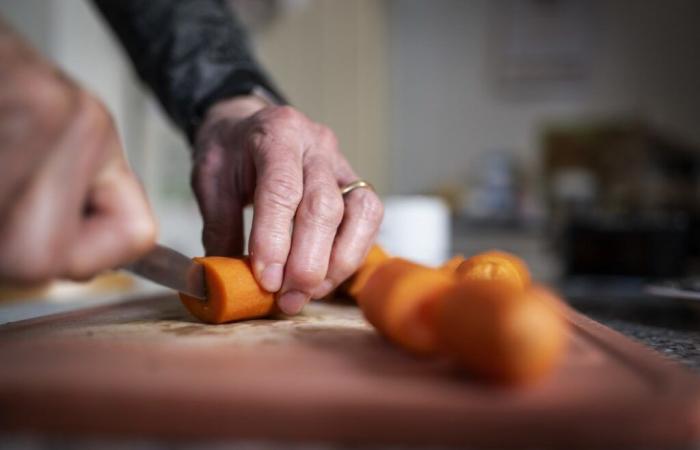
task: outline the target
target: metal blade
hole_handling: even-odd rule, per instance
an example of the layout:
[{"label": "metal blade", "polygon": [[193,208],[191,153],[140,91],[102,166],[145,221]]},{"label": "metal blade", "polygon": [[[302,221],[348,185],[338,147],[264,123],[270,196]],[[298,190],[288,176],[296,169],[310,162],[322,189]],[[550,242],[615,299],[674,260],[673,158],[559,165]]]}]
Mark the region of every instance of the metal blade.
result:
[{"label": "metal blade", "polygon": [[184,255],[170,248],[157,244],[151,251],[138,260],[121,268],[159,284],[202,300],[206,300],[206,292],[203,266],[193,261]]},{"label": "metal blade", "polygon": [[700,291],[664,285],[650,285],[645,288],[645,292],[651,295],[662,297],[685,299],[700,301]]}]

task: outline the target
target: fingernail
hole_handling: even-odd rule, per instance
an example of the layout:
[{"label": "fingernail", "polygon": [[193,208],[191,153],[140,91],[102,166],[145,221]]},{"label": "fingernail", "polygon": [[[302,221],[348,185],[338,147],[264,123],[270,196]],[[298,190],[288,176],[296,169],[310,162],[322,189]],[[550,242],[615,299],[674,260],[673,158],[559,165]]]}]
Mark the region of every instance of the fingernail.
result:
[{"label": "fingernail", "polygon": [[308,295],[304,294],[303,292],[297,291],[288,291],[280,297],[278,301],[278,305],[281,311],[286,314],[291,315],[298,314],[302,310],[308,299]]},{"label": "fingernail", "polygon": [[261,274],[261,284],[264,289],[269,292],[277,292],[280,288],[282,283],[283,273],[283,269],[282,265],[277,263],[273,263],[264,268]]}]

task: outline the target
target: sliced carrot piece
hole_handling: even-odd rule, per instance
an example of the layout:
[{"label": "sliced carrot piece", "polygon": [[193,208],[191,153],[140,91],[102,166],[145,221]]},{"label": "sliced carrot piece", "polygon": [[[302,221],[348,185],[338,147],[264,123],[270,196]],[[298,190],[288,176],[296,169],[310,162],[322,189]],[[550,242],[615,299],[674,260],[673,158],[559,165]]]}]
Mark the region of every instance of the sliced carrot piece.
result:
[{"label": "sliced carrot piece", "polygon": [[517,385],[530,383],[550,373],[564,355],[567,339],[567,326],[563,318],[552,305],[550,298],[544,298],[540,290],[529,288],[524,291],[512,284],[480,280],[463,280],[447,292],[438,312],[436,320],[440,351],[453,359],[472,374],[491,381]]},{"label": "sliced carrot piece", "polygon": [[465,261],[465,257],[460,254],[454,256],[448,260],[443,263],[439,268],[439,270],[443,271],[451,275],[455,273],[459,266]]},{"label": "sliced carrot piece", "polygon": [[262,289],[257,282],[252,272],[248,258],[240,259],[221,257],[201,257],[194,260],[204,266],[207,291],[207,300],[203,301],[180,293],[180,299],[191,314],[203,322],[212,323],[221,323],[267,316],[274,310],[274,295]]},{"label": "sliced carrot piece", "polygon": [[430,354],[436,352],[437,344],[435,329],[435,314],[444,292],[455,283],[454,277],[439,270],[422,266],[401,258],[391,258],[376,267],[357,297],[357,301],[368,321],[381,333],[391,341],[408,350],[420,354]]},{"label": "sliced carrot piece", "polygon": [[481,253],[468,258],[459,265],[456,271],[457,277],[464,280],[496,280],[508,282],[523,289],[530,285],[531,279],[529,271],[525,262],[513,254],[495,250]]},{"label": "sliced carrot piece", "polygon": [[371,275],[378,266],[390,258],[389,254],[380,246],[375,244],[371,248],[364,262],[348,282],[347,287],[347,292],[351,297],[356,298]]}]

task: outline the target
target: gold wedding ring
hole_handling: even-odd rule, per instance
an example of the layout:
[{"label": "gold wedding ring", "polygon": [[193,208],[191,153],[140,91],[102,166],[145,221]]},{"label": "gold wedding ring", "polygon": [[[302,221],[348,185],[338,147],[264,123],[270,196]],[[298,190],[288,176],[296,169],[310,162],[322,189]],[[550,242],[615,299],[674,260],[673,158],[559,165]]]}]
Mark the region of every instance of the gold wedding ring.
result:
[{"label": "gold wedding ring", "polygon": [[340,188],[341,195],[345,196],[351,192],[356,189],[363,188],[367,188],[371,190],[374,190],[373,186],[368,182],[359,178],[358,180],[352,182]]}]

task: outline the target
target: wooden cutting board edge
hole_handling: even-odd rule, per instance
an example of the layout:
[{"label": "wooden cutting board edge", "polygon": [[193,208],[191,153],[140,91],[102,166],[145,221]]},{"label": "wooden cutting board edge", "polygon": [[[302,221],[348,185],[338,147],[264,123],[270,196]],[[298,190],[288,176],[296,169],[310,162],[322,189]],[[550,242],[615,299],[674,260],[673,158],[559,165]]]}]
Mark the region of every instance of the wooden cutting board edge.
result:
[{"label": "wooden cutting board edge", "polygon": [[[637,423],[649,428],[658,428],[657,432],[647,433],[647,441],[636,441],[634,436],[616,443],[623,446],[637,446],[642,445],[656,448],[666,445],[683,445],[697,441],[700,436],[700,378],[682,365],[625,336],[586,317],[567,305],[561,305],[561,310],[574,329],[586,338],[614,354],[634,371],[642,374],[653,385],[657,386],[660,400],[655,411],[650,411],[644,416],[647,420]],[[112,309],[116,305],[101,305],[93,308],[20,321],[0,326],[0,335],[7,333],[11,335],[38,326],[50,326],[94,315],[99,312]],[[540,437],[528,444],[549,448],[565,445],[570,448],[596,448],[595,439],[581,441],[579,445],[573,444],[570,438],[565,438],[561,432],[559,437],[551,436],[551,441]],[[352,442],[351,436],[343,436],[339,430],[327,429],[316,434],[315,438],[326,440],[341,436],[344,442]],[[277,436],[294,440],[308,440],[308,435],[302,436],[296,430],[289,428]],[[402,443],[392,439],[384,440],[381,434],[367,430],[373,442],[384,444]],[[98,436],[128,431],[116,426],[114,430],[102,429],[88,430],[87,436],[94,432]],[[681,420],[669,434],[669,427],[655,427],[655,421],[664,420]],[[486,438],[475,441],[469,443],[485,447],[499,446],[498,442]],[[161,296],[129,300],[130,304],[148,303]],[[197,437],[176,428],[174,436],[178,438],[190,438]],[[457,445],[462,444],[457,436],[446,437],[444,444]],[[433,436],[429,434],[423,439],[415,439],[411,442],[430,444]],[[250,435],[243,433],[242,437],[255,438],[261,432],[252,426]],[[145,430],[133,430],[136,436],[149,435]],[[225,437],[230,435],[223,429],[220,435],[213,433],[212,437]],[[51,425],[45,422],[43,431],[51,431]],[[54,432],[66,431],[66,427],[57,426]],[[606,445],[615,444],[609,440],[602,440]],[[160,430],[172,436],[172,430]]]}]

